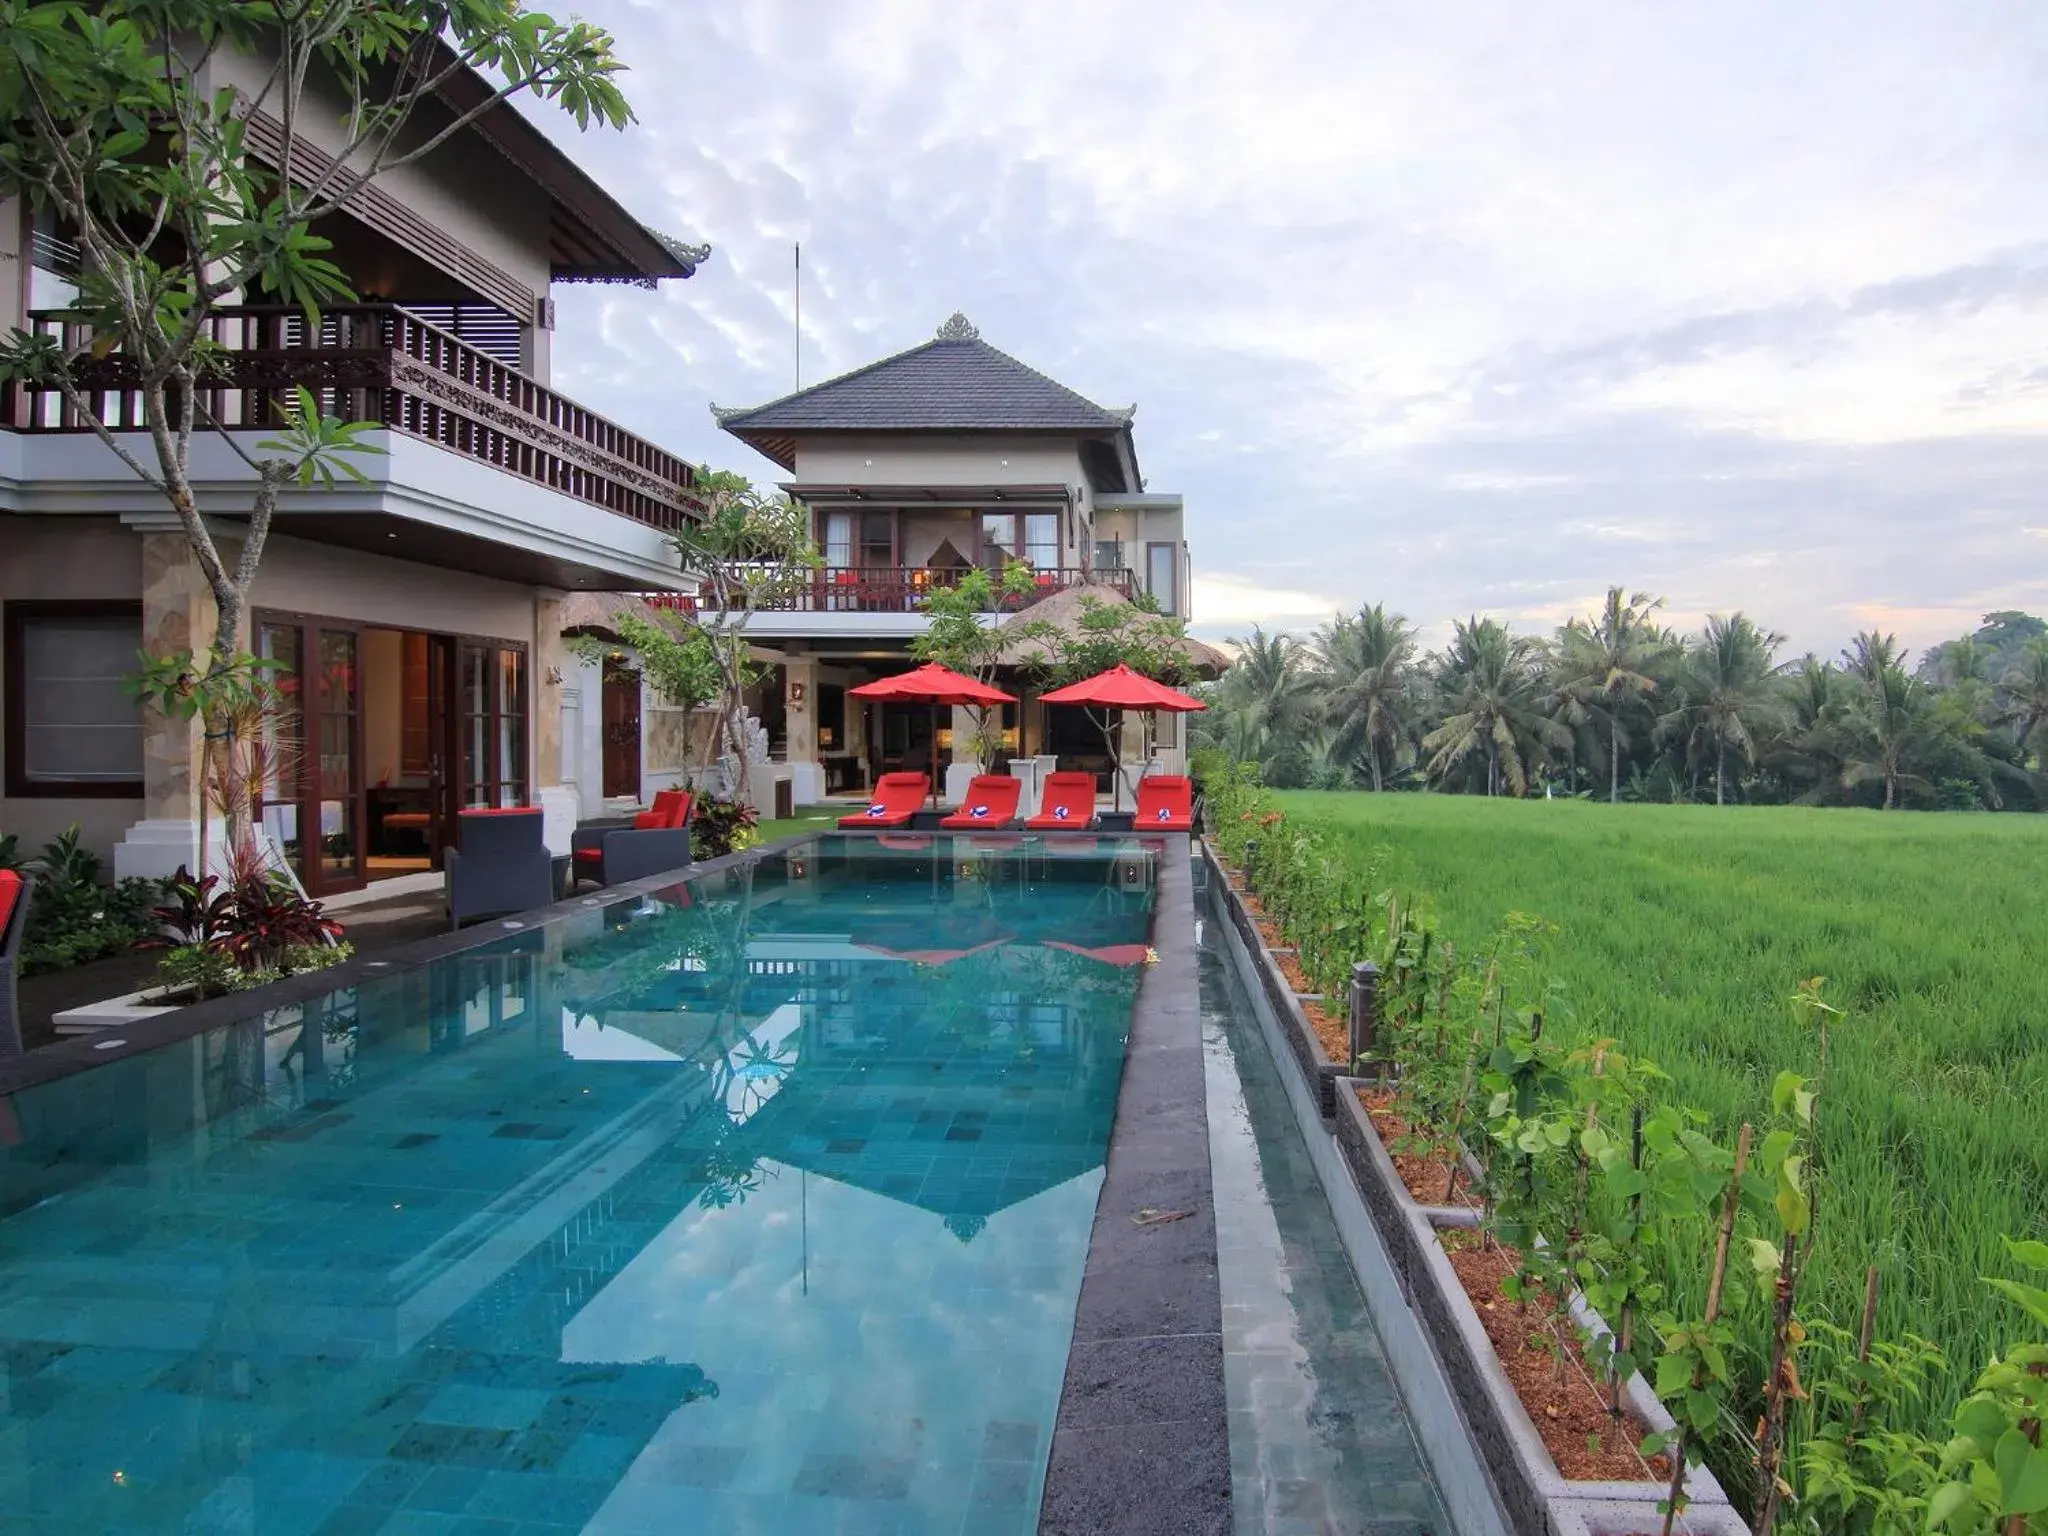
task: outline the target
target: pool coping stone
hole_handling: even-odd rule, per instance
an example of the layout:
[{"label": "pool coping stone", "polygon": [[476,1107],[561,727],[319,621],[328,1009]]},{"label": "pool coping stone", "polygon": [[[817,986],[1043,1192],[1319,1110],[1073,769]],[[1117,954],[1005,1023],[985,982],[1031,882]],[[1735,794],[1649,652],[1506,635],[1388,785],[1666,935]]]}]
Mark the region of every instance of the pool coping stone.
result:
[{"label": "pool coping stone", "polygon": [[[1152,947],[1158,958],[1141,977],[1045,1483],[1038,1536],[1223,1536],[1232,1529],[1230,1456],[1208,1127],[1191,857],[1185,834],[1145,840],[1163,845],[1157,868]],[[1133,1219],[1147,1210],[1182,1214],[1140,1225]]]}]

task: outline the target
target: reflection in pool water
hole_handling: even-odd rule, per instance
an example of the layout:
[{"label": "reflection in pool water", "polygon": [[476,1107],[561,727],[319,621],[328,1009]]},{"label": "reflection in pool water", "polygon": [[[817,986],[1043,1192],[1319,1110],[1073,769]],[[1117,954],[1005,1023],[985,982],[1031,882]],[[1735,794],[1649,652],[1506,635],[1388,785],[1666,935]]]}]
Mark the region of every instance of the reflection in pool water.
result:
[{"label": "reflection in pool water", "polygon": [[1150,855],[1112,843],[1057,858],[926,838],[894,849],[828,837],[803,854],[516,932],[458,956],[14,1096],[21,1141],[0,1154],[0,1507],[54,1530],[313,1532],[504,1527],[521,1531],[1031,1531],[1150,916]]}]

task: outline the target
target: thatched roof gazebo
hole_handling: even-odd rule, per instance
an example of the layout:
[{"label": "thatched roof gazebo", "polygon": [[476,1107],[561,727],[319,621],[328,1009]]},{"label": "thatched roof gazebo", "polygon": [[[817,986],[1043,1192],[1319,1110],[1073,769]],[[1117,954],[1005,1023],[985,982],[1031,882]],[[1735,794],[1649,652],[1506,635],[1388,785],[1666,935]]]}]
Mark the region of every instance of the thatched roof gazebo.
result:
[{"label": "thatched roof gazebo", "polygon": [[[1048,651],[1045,638],[1029,630],[1040,623],[1070,632],[1078,629],[1082,616],[1091,604],[1104,607],[1131,606],[1129,601],[1117,588],[1106,585],[1069,586],[1005,619],[1004,627],[1020,631],[998,654],[999,665],[1027,669],[1045,660]],[[1190,636],[1179,642],[1185,662],[1203,679],[1219,677],[1231,663],[1225,653]]]}]

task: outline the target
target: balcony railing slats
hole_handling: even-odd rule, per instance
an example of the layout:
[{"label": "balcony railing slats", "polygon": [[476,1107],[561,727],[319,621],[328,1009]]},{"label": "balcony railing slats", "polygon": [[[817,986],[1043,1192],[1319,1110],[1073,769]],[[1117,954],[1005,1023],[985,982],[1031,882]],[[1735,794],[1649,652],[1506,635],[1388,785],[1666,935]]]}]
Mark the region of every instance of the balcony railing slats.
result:
[{"label": "balcony railing slats", "polygon": [[[232,430],[275,429],[284,423],[283,406],[295,386],[310,389],[322,412],[404,433],[666,532],[704,515],[694,467],[394,304],[331,307],[311,326],[299,309],[280,306],[225,307],[208,318],[208,338],[220,349],[221,365],[199,388],[200,417]],[[117,354],[73,365],[87,412],[110,429],[138,430],[145,424],[133,363]],[[26,432],[85,432],[93,426],[55,390],[22,388],[5,391],[6,426]],[[30,316],[35,331],[67,343],[80,339],[74,323],[48,313]]]},{"label": "balcony railing slats", "polygon": [[[825,567],[814,572],[811,581],[794,593],[762,606],[767,609],[805,612],[892,613],[917,612],[930,591],[956,583],[965,572],[956,569]],[[1018,610],[1071,587],[1090,585],[1110,587],[1127,599],[1135,596],[1135,579],[1130,571],[1091,570],[1075,567],[1039,568],[1031,591],[1020,598],[1005,598],[999,605],[1004,612]]]}]

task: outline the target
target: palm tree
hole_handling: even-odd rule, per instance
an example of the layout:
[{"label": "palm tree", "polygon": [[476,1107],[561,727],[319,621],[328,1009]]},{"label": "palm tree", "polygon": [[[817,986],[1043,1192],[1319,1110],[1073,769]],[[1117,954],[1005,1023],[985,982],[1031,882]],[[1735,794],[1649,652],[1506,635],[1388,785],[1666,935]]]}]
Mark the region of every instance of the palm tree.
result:
[{"label": "palm tree", "polygon": [[1315,684],[1301,644],[1285,634],[1268,635],[1256,624],[1248,638],[1238,643],[1238,656],[1221,684],[1226,707],[1245,710],[1264,733],[1290,737],[1302,732],[1315,718],[1317,711]]},{"label": "palm tree", "polygon": [[1725,804],[1726,761],[1730,747],[1751,767],[1757,762],[1759,730],[1781,719],[1784,712],[1777,681],[1782,671],[1774,656],[1785,637],[1762,629],[1739,611],[1730,617],[1710,615],[1697,645],[1687,654],[1685,667],[1688,701],[1670,716],[1673,726],[1684,731],[1689,765],[1711,748],[1714,758],[1716,806]]},{"label": "palm tree", "polygon": [[1822,805],[1841,782],[1841,722],[1847,710],[1847,685],[1842,670],[1810,651],[1798,659],[1798,670],[1786,676],[1782,690],[1783,726],[1766,762],[1789,784],[1805,784],[1798,796],[1799,805]]},{"label": "palm tree", "polygon": [[1656,691],[1658,684],[1654,673],[1673,653],[1651,617],[1664,601],[1639,592],[1624,600],[1624,588],[1610,586],[1602,610],[1591,618],[1571,620],[1559,633],[1558,655],[1553,674],[1557,681],[1557,709],[1563,723],[1575,730],[1588,725],[1604,725],[1609,741],[1610,803],[1619,803],[1620,755],[1626,732],[1623,715],[1628,705]]},{"label": "palm tree", "polygon": [[1410,737],[1414,700],[1412,671],[1417,639],[1405,616],[1387,614],[1382,603],[1361,606],[1356,616],[1341,616],[1319,629],[1312,646],[1321,669],[1325,717],[1332,731],[1330,755],[1339,761],[1362,755],[1368,765],[1373,790],[1384,788],[1384,769],[1397,766],[1402,746]]},{"label": "palm tree", "polygon": [[2022,749],[2032,752],[2038,765],[2048,770],[2048,636],[2034,636],[2022,644],[2017,661],[2000,678],[1997,691],[2001,707],[2000,722],[2014,725],[2016,741]]},{"label": "palm tree", "polygon": [[1423,739],[1421,749],[1431,754],[1429,772],[1439,779],[1473,757],[1484,757],[1488,795],[1498,794],[1503,787],[1516,796],[1527,794],[1531,772],[1542,765],[1552,747],[1570,748],[1570,732],[1544,711],[1540,667],[1544,648],[1530,637],[1512,635],[1499,621],[1474,617],[1457,625],[1452,645],[1439,662],[1440,686],[1448,712],[1440,725]]},{"label": "palm tree", "polygon": [[1874,684],[1885,672],[1902,668],[1905,655],[1895,635],[1885,635],[1874,631],[1860,632],[1850,646],[1841,653],[1844,671],[1867,684]]},{"label": "palm tree", "polygon": [[1931,788],[1930,780],[1919,770],[1921,758],[1939,743],[1944,733],[1929,690],[1896,663],[1879,665],[1853,696],[1844,721],[1842,783],[1849,788],[1878,779],[1883,785],[1882,809],[1896,808],[1905,790]]}]

